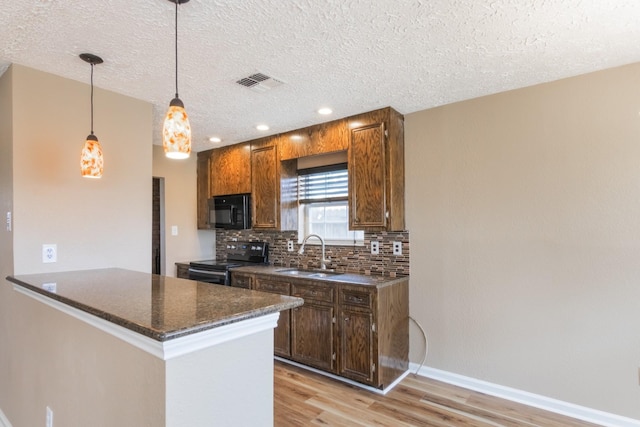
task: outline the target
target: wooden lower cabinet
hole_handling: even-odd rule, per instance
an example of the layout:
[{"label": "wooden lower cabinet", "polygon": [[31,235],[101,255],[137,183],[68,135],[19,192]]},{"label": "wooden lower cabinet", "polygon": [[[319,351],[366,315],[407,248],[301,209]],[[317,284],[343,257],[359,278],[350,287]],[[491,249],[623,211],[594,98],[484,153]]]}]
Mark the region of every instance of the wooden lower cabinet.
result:
[{"label": "wooden lower cabinet", "polygon": [[[291,357],[291,342],[290,338],[291,324],[291,310],[281,311],[279,316],[277,325],[274,331],[274,353],[279,356],[284,357]],[[268,292],[283,295],[290,295],[290,283],[279,281],[267,278],[256,278],[253,282],[253,288],[258,291]]]},{"label": "wooden lower cabinet", "polygon": [[277,275],[236,273],[231,272],[232,285],[251,277],[252,289],[296,296],[304,299],[304,305],[291,310],[280,313],[280,320],[274,334],[274,350],[276,355],[365,384],[382,389],[388,386],[408,370],[409,327],[408,296],[408,278],[398,279],[378,285],[362,285],[296,278],[283,278]]},{"label": "wooden lower cabinet", "polygon": [[189,274],[188,270],[189,268],[189,264],[180,263],[176,263],[176,277],[179,278],[183,278],[187,279],[189,278]]},{"label": "wooden lower cabinet", "polygon": [[335,362],[336,358],[335,345],[335,325],[334,289],[323,285],[304,283],[292,283],[292,295],[303,298],[305,302],[303,306],[293,309],[292,314],[291,336],[292,346],[291,358],[301,363],[331,372],[335,372]]},{"label": "wooden lower cabinet", "polygon": [[370,312],[355,310],[348,308],[343,308],[340,312],[339,320],[340,338],[340,366],[339,375],[358,381],[373,385],[374,379],[374,375],[376,368],[374,360],[374,345],[373,314]]}]

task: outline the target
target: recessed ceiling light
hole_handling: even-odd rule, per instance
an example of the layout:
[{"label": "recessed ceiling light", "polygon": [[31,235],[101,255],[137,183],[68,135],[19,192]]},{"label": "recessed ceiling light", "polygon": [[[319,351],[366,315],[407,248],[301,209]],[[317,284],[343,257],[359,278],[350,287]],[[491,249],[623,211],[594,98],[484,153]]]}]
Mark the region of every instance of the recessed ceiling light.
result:
[{"label": "recessed ceiling light", "polygon": [[328,115],[332,113],[332,109],[328,108],[324,107],[326,108],[320,108],[318,111],[318,113],[324,115]]},{"label": "recessed ceiling light", "polygon": [[222,139],[218,137],[217,137],[214,136],[209,138],[209,141],[213,143],[218,143],[222,142]]},{"label": "recessed ceiling light", "polygon": [[259,124],[261,125],[257,125],[256,128],[257,130],[264,131],[269,130],[269,126],[264,124]]}]

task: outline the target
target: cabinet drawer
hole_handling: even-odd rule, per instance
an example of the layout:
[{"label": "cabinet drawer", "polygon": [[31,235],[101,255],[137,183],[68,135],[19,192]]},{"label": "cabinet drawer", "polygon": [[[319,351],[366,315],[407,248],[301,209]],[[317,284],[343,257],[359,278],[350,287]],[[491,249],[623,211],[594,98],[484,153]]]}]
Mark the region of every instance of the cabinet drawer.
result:
[{"label": "cabinet drawer", "polygon": [[275,281],[256,279],[255,290],[266,292],[277,293],[283,295],[289,295],[290,291],[290,284],[285,282],[277,282]]},{"label": "cabinet drawer", "polygon": [[359,306],[357,307],[372,308],[372,297],[371,293],[362,291],[350,290],[342,290],[340,293],[340,304],[344,305]]},{"label": "cabinet drawer", "polygon": [[231,285],[234,287],[244,288],[247,289],[251,289],[252,281],[252,276],[242,275],[231,273]]},{"label": "cabinet drawer", "polygon": [[334,289],[329,286],[320,286],[297,284],[292,284],[292,295],[298,297],[305,299],[309,299],[319,301],[333,303],[334,299]]}]

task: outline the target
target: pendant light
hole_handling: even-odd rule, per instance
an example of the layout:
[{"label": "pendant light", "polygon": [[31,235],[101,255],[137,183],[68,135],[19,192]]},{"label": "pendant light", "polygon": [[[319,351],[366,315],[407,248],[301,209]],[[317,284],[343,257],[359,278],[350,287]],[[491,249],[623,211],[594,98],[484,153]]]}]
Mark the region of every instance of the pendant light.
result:
[{"label": "pendant light", "polygon": [[183,3],[187,3],[190,0],[168,0],[176,5],[175,16],[175,82],[176,90],[175,97],[170,103],[169,109],[166,114],[163,126],[163,145],[166,156],[173,159],[184,159],[189,157],[191,150],[191,130],[189,120],[183,104],[178,95],[178,6]]},{"label": "pendant light", "polygon": [[93,131],[93,71],[94,65],[103,63],[103,60],[99,57],[89,53],[80,54],[80,58],[91,65],[91,132],[87,137],[81,153],[81,173],[83,177],[90,178],[100,178],[103,173],[103,157],[102,148],[98,140]]}]

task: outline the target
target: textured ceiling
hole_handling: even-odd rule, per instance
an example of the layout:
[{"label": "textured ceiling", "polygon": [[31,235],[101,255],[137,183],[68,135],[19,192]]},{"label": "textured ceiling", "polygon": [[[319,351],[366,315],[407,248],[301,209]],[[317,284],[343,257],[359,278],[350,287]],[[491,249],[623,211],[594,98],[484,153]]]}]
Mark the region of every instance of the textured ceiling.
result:
[{"label": "textured ceiling", "polygon": [[[190,116],[196,152],[216,146],[208,141],[209,136],[220,135],[224,145],[263,136],[254,126],[267,122],[273,134],[390,105],[404,114],[444,104],[616,66],[640,61],[640,2],[634,0],[193,0],[179,7],[179,93]],[[162,118],[174,93],[174,4],[167,0],[16,0],[4,2],[0,11],[0,73],[12,62],[88,83],[90,68],[77,56],[85,51],[101,56],[105,63],[95,67],[94,85],[153,103],[155,125],[154,143],[159,143]],[[259,71],[286,83],[263,94],[235,84],[238,79]],[[315,111],[325,105],[334,109],[333,116],[319,116]]]}]

